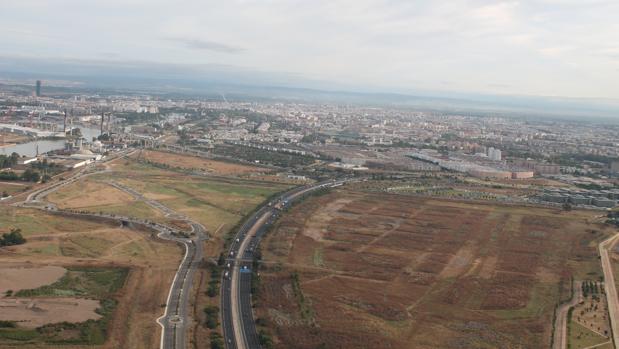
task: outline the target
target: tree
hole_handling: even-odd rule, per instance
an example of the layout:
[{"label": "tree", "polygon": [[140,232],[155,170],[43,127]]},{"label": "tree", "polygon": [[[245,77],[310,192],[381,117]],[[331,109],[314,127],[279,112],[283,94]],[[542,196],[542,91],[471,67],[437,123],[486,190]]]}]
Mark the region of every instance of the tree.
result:
[{"label": "tree", "polygon": [[40,174],[36,171],[33,170],[29,168],[22,173],[21,178],[24,181],[34,182],[38,182],[40,179]]},{"label": "tree", "polygon": [[13,229],[8,233],[6,233],[2,234],[2,238],[0,238],[0,246],[10,246],[23,244],[27,241],[26,240],[22,235],[21,233],[21,229],[17,228],[18,229]]},{"label": "tree", "polygon": [[571,204],[566,202],[567,203],[564,203],[562,207],[564,211],[571,211],[572,207],[572,205]]}]

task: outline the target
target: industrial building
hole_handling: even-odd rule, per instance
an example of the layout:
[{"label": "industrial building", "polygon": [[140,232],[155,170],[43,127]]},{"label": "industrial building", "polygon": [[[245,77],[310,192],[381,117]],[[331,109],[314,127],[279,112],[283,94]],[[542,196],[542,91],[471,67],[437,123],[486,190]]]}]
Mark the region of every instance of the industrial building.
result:
[{"label": "industrial building", "polygon": [[544,193],[537,197],[540,201],[555,203],[569,203],[578,206],[593,206],[603,208],[611,208],[617,206],[617,201],[619,198],[619,189],[607,190],[597,191],[599,190],[573,189],[558,188],[545,190]]}]

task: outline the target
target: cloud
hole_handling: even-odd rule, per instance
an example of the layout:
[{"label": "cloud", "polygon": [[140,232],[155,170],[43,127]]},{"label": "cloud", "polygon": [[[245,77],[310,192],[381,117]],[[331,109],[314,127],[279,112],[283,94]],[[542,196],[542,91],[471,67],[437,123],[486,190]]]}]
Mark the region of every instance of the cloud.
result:
[{"label": "cloud", "polygon": [[238,47],[222,43],[211,41],[199,39],[179,38],[168,38],[167,40],[179,43],[187,48],[195,50],[203,50],[222,53],[235,54],[245,51],[243,48]]},{"label": "cloud", "polygon": [[165,0],[60,0],[54,1],[22,0],[5,1],[0,12],[0,33],[0,45],[4,54],[16,53],[43,58],[58,56],[80,59],[112,58],[118,61],[136,61],[148,56],[160,63],[192,65],[197,64],[223,64],[268,72],[294,73],[307,78],[381,90],[451,90],[480,92],[496,90],[495,82],[507,85],[505,93],[619,98],[618,52],[617,44],[619,0],[457,0],[447,1],[413,0],[182,0],[182,6]]}]

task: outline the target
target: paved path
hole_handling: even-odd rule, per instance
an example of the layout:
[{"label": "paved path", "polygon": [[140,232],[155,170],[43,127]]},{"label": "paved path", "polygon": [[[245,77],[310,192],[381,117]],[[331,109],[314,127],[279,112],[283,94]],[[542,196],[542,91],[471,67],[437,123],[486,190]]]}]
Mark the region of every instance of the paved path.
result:
[{"label": "paved path", "polygon": [[568,315],[569,309],[582,302],[582,291],[581,282],[576,281],[572,283],[573,291],[573,295],[571,300],[567,302],[560,305],[559,306],[556,311],[556,315],[554,327],[555,328],[553,345],[553,349],[567,349],[567,327]]},{"label": "paved path", "polygon": [[619,343],[619,301],[610,257],[609,250],[612,249],[619,236],[619,234],[616,234],[599,244],[599,250],[604,276],[604,282],[605,292],[607,299],[611,326],[612,338],[616,348]]}]

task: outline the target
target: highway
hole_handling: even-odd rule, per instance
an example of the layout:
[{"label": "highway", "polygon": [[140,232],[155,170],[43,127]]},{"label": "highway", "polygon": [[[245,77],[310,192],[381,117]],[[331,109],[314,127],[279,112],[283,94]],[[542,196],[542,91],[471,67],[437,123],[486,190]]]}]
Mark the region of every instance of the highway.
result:
[{"label": "highway", "polygon": [[611,326],[612,338],[615,348],[619,345],[619,300],[616,287],[609,251],[614,246],[619,234],[616,234],[599,244],[599,250],[602,266],[604,277],[604,281],[605,293],[607,298],[608,308]]},{"label": "highway", "polygon": [[338,186],[344,183],[344,180],[322,182],[309,186],[298,187],[282,194],[270,202],[264,204],[247,219],[238,231],[230,247],[222,282],[221,292],[222,325],[226,349],[259,349],[260,345],[254,320],[251,299],[252,264],[255,250],[268,227],[275,221],[280,214],[281,210],[308,193],[321,188]]}]

